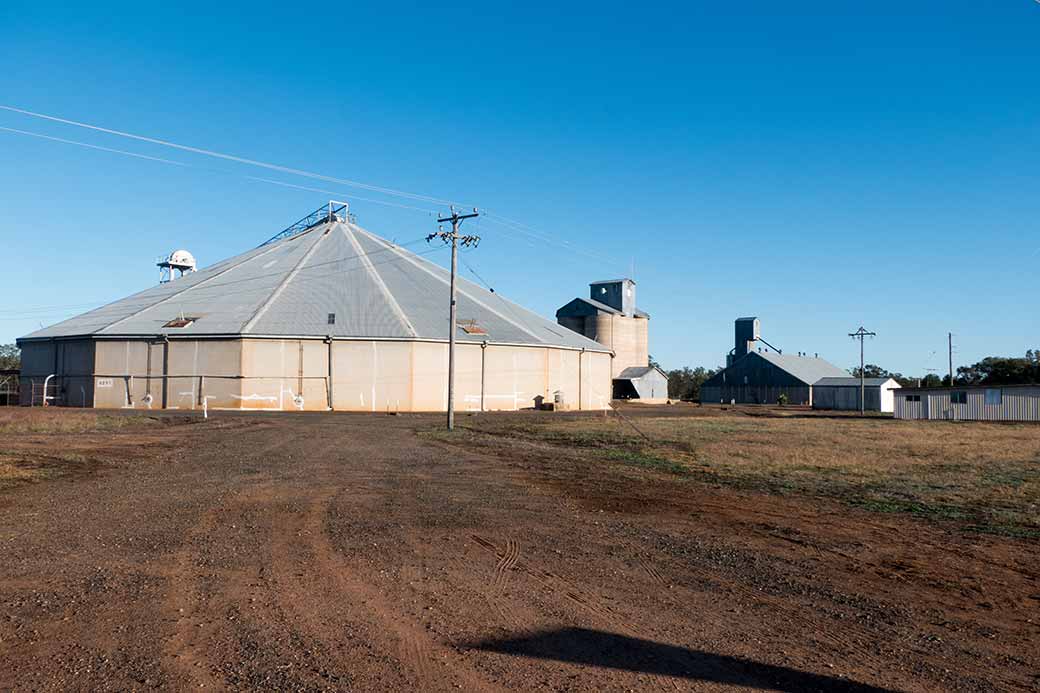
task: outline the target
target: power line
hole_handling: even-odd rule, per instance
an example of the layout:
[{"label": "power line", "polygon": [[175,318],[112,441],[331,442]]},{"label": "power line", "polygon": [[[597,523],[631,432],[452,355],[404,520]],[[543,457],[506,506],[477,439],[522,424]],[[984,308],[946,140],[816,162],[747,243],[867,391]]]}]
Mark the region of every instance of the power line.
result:
[{"label": "power line", "polygon": [[32,117],[82,128],[117,136],[176,149],[192,153],[310,178],[327,181],[389,195],[444,205],[458,204],[452,201],[365,183],[348,179],[343,179],[305,170],[233,155],[221,152],[113,129],[5,105],[0,105],[0,109]]},{"label": "power line", "polygon": [[[460,204],[453,201],[332,176],[178,143],[42,113],[0,104],[0,109],[31,117],[63,124],[233,162],[335,183],[392,196],[444,205]],[[527,235],[543,242],[557,245],[615,268],[621,266],[617,261],[591,252],[556,236],[548,235],[516,220],[497,214],[481,211],[489,218],[489,222],[510,230]],[[173,165],[181,167],[192,168],[228,175],[236,175],[229,172],[161,158],[11,128],[0,128],[10,132]],[[241,176],[247,179],[285,187],[337,195],[342,193],[314,188],[253,176]],[[391,203],[370,198],[351,196],[368,202],[428,213],[432,210]]]},{"label": "power line", "polygon": [[[392,195],[399,193],[410,198],[441,204],[451,204],[432,197],[372,186],[323,175],[210,151],[86,124],[6,106],[0,106],[1,109],[135,139],[173,147],[187,151],[211,155],[237,162],[348,185]],[[293,189],[339,196],[344,196],[344,192],[299,185],[273,179],[247,175],[128,151],[14,128],[0,127],[1,131],[157,162],[221,175],[238,177],[249,180]],[[620,264],[617,260],[591,252],[559,237],[543,233],[527,225],[504,216],[483,211],[488,222],[510,231],[522,234],[542,242],[556,245],[616,269]],[[434,210],[350,194],[351,199],[433,215]]]},{"label": "power line", "polygon": [[5,127],[0,126],[0,130],[8,132],[62,143],[75,145],[87,148],[143,159],[149,160],[182,167],[189,167],[192,165],[172,160],[141,154],[118,149],[71,140],[18,129]]},{"label": "power line", "polygon": [[[277,180],[234,173],[229,171],[196,165],[164,158],[151,156],[114,148],[106,147],[75,140],[55,137],[35,132],[0,126],[0,131],[2,131],[107,152],[195,170],[227,176],[237,177],[253,181],[276,185],[289,188],[338,196],[344,196],[343,191],[334,191],[299,185]],[[435,210],[407,205],[351,194],[351,199],[358,200],[391,207],[422,212],[429,215],[436,214]]]}]

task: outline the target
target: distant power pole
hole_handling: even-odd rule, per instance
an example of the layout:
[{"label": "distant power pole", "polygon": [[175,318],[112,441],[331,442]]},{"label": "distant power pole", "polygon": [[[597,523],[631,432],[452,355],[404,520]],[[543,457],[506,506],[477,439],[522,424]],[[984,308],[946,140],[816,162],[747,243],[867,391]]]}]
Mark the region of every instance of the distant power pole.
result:
[{"label": "distant power pole", "polygon": [[445,243],[451,244],[450,297],[449,359],[447,394],[447,430],[451,431],[454,427],[454,385],[456,326],[456,285],[457,263],[457,249],[459,242],[464,246],[477,246],[480,240],[479,236],[463,236],[458,233],[463,220],[479,216],[475,207],[473,213],[460,215],[451,205],[450,216],[438,219],[438,223],[452,222],[452,230],[448,232],[441,229],[427,236],[427,243],[438,237]]},{"label": "distant power pole", "polygon": [[953,355],[952,336],[952,332],[948,332],[948,343],[949,365],[949,385],[951,388],[954,386],[953,373]]},{"label": "distant power pole", "polygon": [[853,333],[849,333],[849,336],[860,341],[861,360],[860,371],[860,407],[861,415],[865,414],[865,376],[864,353],[864,341],[867,336],[874,337],[877,333],[866,331],[864,327],[860,326],[858,330]]}]

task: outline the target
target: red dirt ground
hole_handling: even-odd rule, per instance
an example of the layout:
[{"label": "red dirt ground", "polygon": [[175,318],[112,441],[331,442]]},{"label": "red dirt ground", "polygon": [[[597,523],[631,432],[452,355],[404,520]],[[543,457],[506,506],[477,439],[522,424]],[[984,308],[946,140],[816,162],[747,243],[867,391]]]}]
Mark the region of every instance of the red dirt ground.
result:
[{"label": "red dirt ground", "polygon": [[78,454],[74,473],[44,482],[18,484],[0,491],[0,690],[262,689],[271,690],[850,690],[1037,690],[1040,686],[1040,568],[1036,541],[962,533],[904,516],[872,514],[828,502],[678,482],[658,472],[607,466],[599,469],[534,448],[471,449],[416,434],[440,421],[428,416],[285,415],[220,416],[202,424],[174,418],[166,425],[132,426],[109,432],[72,434],[4,433],[0,451],[26,458]]}]

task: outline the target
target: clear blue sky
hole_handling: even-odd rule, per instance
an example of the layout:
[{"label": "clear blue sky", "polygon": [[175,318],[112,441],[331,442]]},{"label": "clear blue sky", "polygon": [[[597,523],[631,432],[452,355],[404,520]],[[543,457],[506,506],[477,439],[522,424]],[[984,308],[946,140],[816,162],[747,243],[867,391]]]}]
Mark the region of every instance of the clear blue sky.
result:
[{"label": "clear blue sky", "polygon": [[[553,245],[485,221],[470,226],[486,240],[466,258],[499,292],[547,316],[594,281],[635,270],[640,306],[651,313],[651,351],[666,366],[721,364],[732,343],[733,318],[758,314],[765,338],[788,351],[815,351],[844,368],[858,362],[857,346],[845,334],[862,324],[880,334],[868,347],[868,360],[909,374],[945,368],[945,332],[956,333],[958,364],[1040,346],[1040,4],[1034,0],[907,2],[594,3],[416,5],[212,3],[155,9],[150,3],[108,4],[7,1],[0,9],[0,103],[339,177],[480,205],[561,240]],[[362,201],[355,195],[432,209],[440,207],[220,161],[1,111],[0,125],[192,164],[180,167],[0,131],[0,343],[155,282],[155,256],[186,246],[206,265],[253,246],[330,197],[250,180],[246,174],[339,191],[370,230],[404,242],[436,228],[429,214]]]}]

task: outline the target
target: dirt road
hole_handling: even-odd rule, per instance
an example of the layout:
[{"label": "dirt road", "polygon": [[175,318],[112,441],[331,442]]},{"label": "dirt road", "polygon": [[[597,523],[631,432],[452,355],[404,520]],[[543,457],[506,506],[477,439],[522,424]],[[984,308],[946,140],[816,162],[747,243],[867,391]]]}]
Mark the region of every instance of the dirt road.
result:
[{"label": "dirt road", "polygon": [[219,416],[209,422],[75,436],[11,435],[4,447],[42,456],[49,447],[79,448],[88,461],[77,475],[0,490],[0,690],[262,689],[279,690],[722,690],[740,687],[771,690],[1028,690],[1040,687],[1040,589],[1035,542],[959,534],[901,517],[882,517],[819,502],[675,482],[652,471],[590,468],[535,448],[487,452],[416,434],[435,418],[286,414],[275,417]]}]

